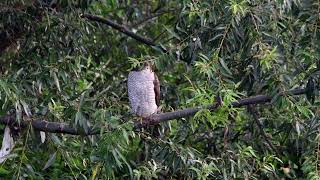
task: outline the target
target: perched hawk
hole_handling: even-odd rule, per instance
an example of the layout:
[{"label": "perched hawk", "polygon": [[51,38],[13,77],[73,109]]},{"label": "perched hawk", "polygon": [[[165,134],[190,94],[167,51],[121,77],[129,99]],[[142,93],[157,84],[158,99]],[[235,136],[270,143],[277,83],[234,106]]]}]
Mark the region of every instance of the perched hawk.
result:
[{"label": "perched hawk", "polygon": [[157,112],[158,107],[160,102],[160,84],[158,78],[152,69],[150,62],[145,62],[142,69],[139,71],[131,71],[128,76],[128,83],[127,81],[129,99],[131,108],[131,112],[139,116],[143,117],[147,117]]}]

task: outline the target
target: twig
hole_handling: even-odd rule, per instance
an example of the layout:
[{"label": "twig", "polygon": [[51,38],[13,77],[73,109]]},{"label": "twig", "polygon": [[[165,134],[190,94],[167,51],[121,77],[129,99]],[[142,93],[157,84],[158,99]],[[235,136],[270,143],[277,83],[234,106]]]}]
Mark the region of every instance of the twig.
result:
[{"label": "twig", "polygon": [[[169,112],[158,114],[156,114],[144,119],[143,121],[135,122],[134,125],[134,129],[137,129],[156,125],[162,122],[185,117],[192,116],[202,109],[208,109],[212,111],[218,108],[219,104],[217,103],[207,106],[198,107],[192,108],[187,108],[182,110],[178,110],[173,112]],[[76,135],[91,135],[98,134],[101,132],[97,129],[89,129],[88,132],[84,132],[80,131],[65,123],[54,122],[50,122],[43,120],[34,120],[32,121],[22,121],[20,125],[22,127],[26,127],[30,122],[34,129],[41,131],[53,133],[62,133]],[[269,102],[272,100],[272,96],[264,95],[259,95],[254,97],[244,98],[232,103],[232,107],[239,107],[254,104],[259,104]],[[17,123],[15,119],[15,114],[11,114],[0,118],[0,124],[16,125]],[[296,89],[280,93],[281,96],[288,95],[300,95],[305,93],[306,89]]]}]

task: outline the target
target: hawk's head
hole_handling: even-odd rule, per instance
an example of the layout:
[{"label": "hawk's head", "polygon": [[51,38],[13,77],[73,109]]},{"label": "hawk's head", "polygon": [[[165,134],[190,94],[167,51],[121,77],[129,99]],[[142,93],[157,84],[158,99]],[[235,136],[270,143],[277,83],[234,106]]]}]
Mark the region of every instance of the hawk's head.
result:
[{"label": "hawk's head", "polygon": [[153,71],[152,63],[149,61],[145,61],[143,65],[142,70],[148,70]]}]

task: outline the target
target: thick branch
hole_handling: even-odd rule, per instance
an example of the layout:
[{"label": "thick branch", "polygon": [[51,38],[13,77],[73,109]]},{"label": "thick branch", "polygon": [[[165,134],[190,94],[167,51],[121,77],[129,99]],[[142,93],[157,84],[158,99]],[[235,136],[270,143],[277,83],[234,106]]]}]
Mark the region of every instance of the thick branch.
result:
[{"label": "thick branch", "polygon": [[19,124],[16,122],[15,117],[16,117],[15,114],[11,114],[0,118],[0,122],[1,124],[5,124],[10,126],[14,126],[27,127],[30,122],[32,126],[32,127],[37,130],[46,132],[55,133],[62,133],[75,135],[79,135],[83,134],[87,135],[98,134],[98,132],[90,129],[88,133],[82,133],[71,126],[65,123],[54,122],[50,122],[43,120],[23,121]]},{"label": "thick branch", "polygon": [[105,24],[127,35],[140,42],[145,44],[149,46],[153,46],[158,47],[160,48],[162,52],[167,53],[167,50],[161,46],[159,45],[158,45],[150,39],[134,33],[135,32],[130,31],[129,28],[123,25],[121,25],[108,19],[99,16],[88,14],[83,14],[79,17],[90,19],[88,20],[94,21]]},{"label": "thick branch", "polygon": [[[175,119],[191,116],[195,114],[202,109],[208,109],[212,111],[218,108],[218,104],[214,104],[209,106],[201,107],[189,108],[172,112],[168,112],[159,114],[152,115],[143,121],[139,122],[135,122],[134,127],[136,129],[144,127],[152,126],[163,122]],[[41,131],[53,133],[62,133],[76,135],[89,135],[98,134],[100,130],[91,129],[86,133],[80,131],[67,124],[63,123],[55,122],[50,122],[43,120],[35,120],[31,121],[25,121],[21,122],[20,126],[24,127],[31,123],[34,129]],[[260,95],[243,99],[242,99],[232,103],[232,107],[239,107],[254,104],[259,104],[269,102],[272,100],[272,96],[264,95]],[[15,116],[11,114],[0,118],[0,124],[16,125]],[[300,95],[305,93],[306,89],[295,89],[287,92],[280,93],[281,96],[288,95]]]},{"label": "thick branch", "polygon": [[[204,107],[189,108],[172,112],[170,112],[158,114],[153,115],[146,120],[135,124],[137,128],[145,127],[158,124],[169,120],[181,118],[191,116],[197,113],[199,110],[204,109],[215,110],[218,106],[218,104],[215,104]],[[247,105],[264,103],[269,102],[272,100],[272,96],[264,95],[258,95],[252,97],[241,99],[237,101],[232,103],[233,108],[234,107],[239,107]],[[296,89],[289,91],[280,93],[281,96],[288,95],[296,95],[305,94],[306,89]]]}]

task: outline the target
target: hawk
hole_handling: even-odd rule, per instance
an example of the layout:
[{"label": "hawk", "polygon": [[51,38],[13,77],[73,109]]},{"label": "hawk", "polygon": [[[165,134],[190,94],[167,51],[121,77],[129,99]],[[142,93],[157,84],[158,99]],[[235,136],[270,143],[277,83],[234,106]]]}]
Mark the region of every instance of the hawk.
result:
[{"label": "hawk", "polygon": [[140,71],[131,71],[128,76],[128,82],[127,80],[128,90],[128,94],[131,108],[131,112],[141,117],[147,117],[157,112],[160,101],[160,84],[157,76],[152,69],[151,63],[146,61]]}]

